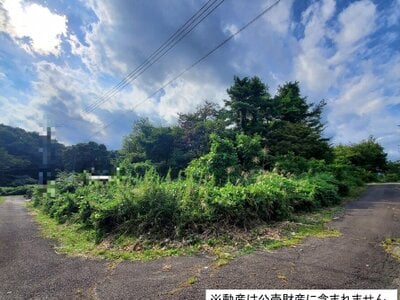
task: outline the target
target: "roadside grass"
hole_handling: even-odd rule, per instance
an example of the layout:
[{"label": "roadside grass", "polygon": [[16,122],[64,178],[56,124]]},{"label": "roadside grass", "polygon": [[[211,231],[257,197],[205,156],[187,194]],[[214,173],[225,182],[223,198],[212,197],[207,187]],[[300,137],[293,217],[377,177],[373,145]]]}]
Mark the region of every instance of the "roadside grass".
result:
[{"label": "roadside grass", "polygon": [[4,203],[5,201],[5,197],[1,196],[0,197],[0,204]]},{"label": "roadside grass", "polygon": [[396,259],[400,261],[400,238],[387,238],[382,242],[382,246],[386,252],[392,256]]},{"label": "roadside grass", "polygon": [[196,246],[180,248],[169,246],[153,245],[149,243],[143,243],[139,245],[134,238],[126,236],[111,237],[98,244],[94,243],[96,239],[94,230],[87,228],[75,223],[70,223],[60,224],[39,210],[29,206],[34,217],[40,226],[42,236],[56,241],[55,249],[57,253],[75,256],[90,258],[98,257],[113,260],[140,260],[147,261],[167,256],[190,255],[196,252]]},{"label": "roadside grass", "polygon": [[26,195],[30,197],[32,193],[32,189],[36,186],[31,184],[32,185],[24,185],[12,187],[0,187],[0,196],[4,196],[21,195]]},{"label": "roadside grass", "polygon": [[192,237],[190,242],[169,240],[155,241],[141,237],[134,237],[121,234],[109,236],[99,243],[95,242],[96,238],[94,230],[75,223],[60,224],[39,210],[29,205],[32,214],[40,226],[43,237],[52,239],[56,241],[55,249],[57,253],[88,258],[102,258],[112,260],[135,260],[147,261],[169,256],[193,255],[202,253],[213,256],[215,260],[212,267],[217,268],[222,266],[239,256],[251,253],[258,250],[272,250],[289,246],[294,247],[308,237],[326,238],[340,236],[340,232],[336,229],[329,228],[327,223],[342,213],[344,209],[340,206],[322,209],[312,213],[295,214],[289,221],[279,222],[271,224],[260,224],[249,230],[234,228],[228,228],[220,229],[218,233]]}]

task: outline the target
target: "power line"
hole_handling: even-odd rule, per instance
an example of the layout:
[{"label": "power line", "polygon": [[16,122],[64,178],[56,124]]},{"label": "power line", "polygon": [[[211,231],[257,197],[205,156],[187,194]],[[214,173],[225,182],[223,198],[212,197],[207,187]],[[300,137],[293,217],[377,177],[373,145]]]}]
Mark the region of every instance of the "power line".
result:
[{"label": "power line", "polygon": [[[214,48],[207,53],[182,71],[176,76],[170,80],[149,96],[137,104],[131,109],[128,111],[133,111],[139,106],[148,100],[168,86],[191,69],[193,68],[219,49],[227,43],[237,35],[246,29],[278,4],[282,0],[278,0],[274,2],[274,3],[263,10],[257,15],[247,23],[220,43]],[[119,119],[114,119],[102,127],[99,130],[89,137],[89,139],[96,135],[101,131],[107,128]]]},{"label": "power line", "polygon": [[[123,79],[114,87],[100,97],[97,97],[98,100],[87,107],[84,111],[85,112],[89,113],[93,111],[99,106],[110,99],[110,98],[118,93],[130,83],[138,77],[150,67],[164,56],[178,43],[185,37],[200,23],[210,14],[224,2],[224,0],[209,0],[179,28],[175,32],[172,36],[171,36],[140,65]],[[84,123],[85,121],[75,118],[71,118],[69,120]],[[61,123],[60,128],[67,125],[65,123]]]},{"label": "power line", "polygon": [[99,106],[107,101],[137,78],[155,63],[163,57],[173,48],[208,16],[224,2],[224,0],[209,0],[172,35],[141,64],[136,69],[131,72],[115,86],[107,92],[94,103],[88,106],[84,111],[88,113],[93,111]]}]

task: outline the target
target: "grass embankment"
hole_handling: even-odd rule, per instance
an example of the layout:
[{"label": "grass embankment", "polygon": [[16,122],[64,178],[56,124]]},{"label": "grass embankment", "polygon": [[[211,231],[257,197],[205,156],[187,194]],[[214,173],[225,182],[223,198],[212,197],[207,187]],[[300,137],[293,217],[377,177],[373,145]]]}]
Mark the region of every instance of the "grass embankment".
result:
[{"label": "grass embankment", "polygon": [[39,222],[43,228],[44,235],[58,240],[57,250],[62,253],[87,256],[98,256],[111,259],[146,260],[167,256],[185,255],[205,252],[213,254],[217,258],[216,265],[223,265],[235,256],[261,249],[274,249],[285,246],[294,246],[308,236],[325,237],[339,236],[339,232],[329,228],[327,224],[339,210],[338,206],[342,200],[340,191],[346,191],[345,186],[328,173],[321,173],[287,177],[271,172],[261,173],[234,185],[229,182],[223,185],[217,185],[213,182],[188,176],[177,180],[163,179],[151,170],[146,176],[114,181],[106,185],[87,184],[72,176],[61,178],[53,185],[51,191],[36,190],[33,194],[32,202]]},{"label": "grass embankment", "polygon": [[32,190],[34,189],[35,185],[20,185],[22,186],[8,187],[0,187],[0,196],[22,195],[27,195],[29,198],[32,194]]},{"label": "grass embankment", "polygon": [[0,197],[0,204],[4,203],[5,201],[5,197],[1,196]]},{"label": "grass embankment", "polygon": [[96,231],[75,223],[67,223],[61,224],[39,210],[31,207],[36,220],[40,224],[42,235],[47,238],[53,239],[57,242],[56,252],[73,256],[92,257],[98,257],[107,259],[140,260],[146,261],[168,256],[192,255],[202,253],[212,254],[216,259],[214,266],[218,267],[227,263],[237,256],[250,253],[256,250],[272,250],[287,246],[294,246],[302,242],[304,238],[311,237],[323,238],[340,236],[340,231],[328,227],[327,223],[343,211],[342,206],[322,209],[313,213],[296,214],[288,221],[284,221],[269,225],[259,225],[250,230],[234,228],[227,228],[221,231],[218,236],[210,237],[203,235],[192,236],[192,241],[173,241],[169,240],[159,241],[154,241],[144,238],[135,238],[123,234],[111,236],[99,243],[95,243]]}]

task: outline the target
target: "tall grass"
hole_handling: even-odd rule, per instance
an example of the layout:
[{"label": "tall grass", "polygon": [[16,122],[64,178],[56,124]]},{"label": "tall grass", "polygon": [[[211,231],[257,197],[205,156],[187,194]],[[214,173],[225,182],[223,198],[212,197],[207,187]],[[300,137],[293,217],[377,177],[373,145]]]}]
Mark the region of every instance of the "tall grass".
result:
[{"label": "tall grass", "polygon": [[195,232],[200,233],[211,227],[215,227],[220,224],[236,226],[249,226],[258,222],[268,222],[288,218],[294,211],[311,210],[339,202],[338,182],[330,173],[320,173],[299,177],[287,177],[271,172],[260,173],[244,183],[233,184],[229,181],[223,185],[215,185],[213,179],[196,178],[189,176],[175,180],[163,179],[152,168],[142,176],[120,178],[106,184],[85,184],[79,177],[72,175],[68,176],[64,175],[57,180],[54,187],[56,191],[55,196],[36,189],[33,194],[33,203],[59,222],[71,222],[80,223],[94,229],[99,240],[109,233],[116,232],[132,233],[136,235],[149,234],[159,238],[170,237],[181,237]]}]

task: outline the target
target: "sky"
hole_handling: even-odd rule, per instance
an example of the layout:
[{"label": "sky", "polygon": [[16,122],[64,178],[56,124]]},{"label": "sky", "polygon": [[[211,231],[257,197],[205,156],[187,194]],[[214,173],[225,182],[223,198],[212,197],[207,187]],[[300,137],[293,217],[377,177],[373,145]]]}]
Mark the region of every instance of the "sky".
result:
[{"label": "sky", "polygon": [[271,95],[275,94],[278,87],[288,81],[299,81],[302,93],[310,103],[316,103],[324,99],[327,103],[323,118],[326,127],[325,134],[333,144],[358,142],[372,135],[385,147],[390,159],[400,159],[400,10],[400,0],[318,0],[282,0],[267,13],[203,61],[167,86],[168,82],[231,35],[276,0],[226,0],[220,5],[170,51],[121,91],[107,96],[117,84],[139,65],[205,4],[207,0],[157,0],[147,1],[117,0],[111,1],[89,0],[0,0],[0,123],[42,133],[46,125],[53,125],[56,139],[68,145],[91,140],[104,144],[111,149],[119,149],[124,136],[128,134],[137,119],[147,117],[156,125],[175,124],[178,112],[190,112],[206,100],[222,104],[227,97],[226,89],[232,85],[234,76],[258,76],[268,85]]}]

